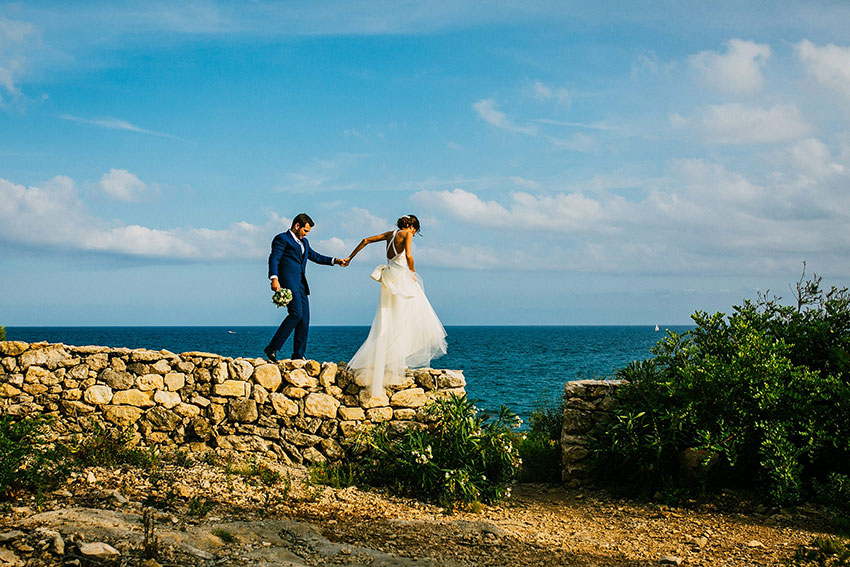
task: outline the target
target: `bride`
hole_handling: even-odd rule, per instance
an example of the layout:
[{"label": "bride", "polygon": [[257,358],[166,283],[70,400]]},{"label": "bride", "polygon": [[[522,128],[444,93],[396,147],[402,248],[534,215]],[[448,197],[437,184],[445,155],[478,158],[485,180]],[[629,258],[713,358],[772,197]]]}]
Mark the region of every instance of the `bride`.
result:
[{"label": "bride", "polygon": [[425,295],[422,282],[415,270],[411,249],[413,236],[420,231],[419,219],[413,215],[407,215],[396,220],[398,229],[381,234],[364,238],[344,261],[346,266],[356,254],[369,244],[381,241],[387,241],[386,256],[388,262],[375,268],[370,276],[381,284],[379,305],[368,336],[349,363],[360,385],[369,385],[371,397],[384,396],[384,386],[404,381],[406,367],[427,366],[431,360],[446,353],[446,332]]}]

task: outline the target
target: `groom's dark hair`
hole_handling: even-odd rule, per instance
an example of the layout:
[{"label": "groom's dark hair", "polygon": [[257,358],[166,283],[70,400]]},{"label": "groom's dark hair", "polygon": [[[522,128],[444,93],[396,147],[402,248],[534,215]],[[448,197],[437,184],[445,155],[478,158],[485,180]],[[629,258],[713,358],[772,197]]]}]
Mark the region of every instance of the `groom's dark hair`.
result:
[{"label": "groom's dark hair", "polygon": [[299,224],[301,226],[310,225],[312,228],[315,224],[311,217],[305,213],[300,213],[293,219],[292,223],[291,228],[294,229],[296,224]]}]

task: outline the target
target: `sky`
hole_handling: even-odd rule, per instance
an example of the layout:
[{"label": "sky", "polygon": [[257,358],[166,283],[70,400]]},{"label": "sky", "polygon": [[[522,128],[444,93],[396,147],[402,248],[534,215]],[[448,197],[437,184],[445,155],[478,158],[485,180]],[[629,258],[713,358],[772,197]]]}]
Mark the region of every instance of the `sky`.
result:
[{"label": "sky", "polygon": [[[266,272],[270,242],[301,211],[315,219],[310,245],[322,254],[345,257],[363,237],[392,229],[398,216],[415,213],[423,224],[413,254],[431,302],[445,325],[527,325],[688,324],[693,311],[726,311],[761,292],[791,300],[790,287],[805,269],[840,287],[850,283],[850,4],[844,1],[685,1],[631,2],[438,0],[427,2],[380,0],[305,2],[138,1],[0,2],[0,325],[277,325],[283,314],[272,305]],[[349,268],[308,265],[313,325],[369,325],[377,305],[378,285],[367,277],[384,255],[378,244],[360,253]]]}]

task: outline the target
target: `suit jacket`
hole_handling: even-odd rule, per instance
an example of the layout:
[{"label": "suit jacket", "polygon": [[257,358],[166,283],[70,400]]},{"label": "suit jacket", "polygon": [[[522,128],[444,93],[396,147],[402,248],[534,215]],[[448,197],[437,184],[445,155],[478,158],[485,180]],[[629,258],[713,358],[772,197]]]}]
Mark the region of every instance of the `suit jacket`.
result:
[{"label": "suit jacket", "polygon": [[268,277],[277,276],[281,287],[290,289],[294,294],[298,293],[303,289],[304,294],[309,295],[309,287],[305,276],[307,260],[324,265],[333,265],[333,258],[319,254],[311,249],[306,238],[302,239],[304,247],[304,254],[301,250],[301,247],[289,230],[278,235],[272,240]]}]

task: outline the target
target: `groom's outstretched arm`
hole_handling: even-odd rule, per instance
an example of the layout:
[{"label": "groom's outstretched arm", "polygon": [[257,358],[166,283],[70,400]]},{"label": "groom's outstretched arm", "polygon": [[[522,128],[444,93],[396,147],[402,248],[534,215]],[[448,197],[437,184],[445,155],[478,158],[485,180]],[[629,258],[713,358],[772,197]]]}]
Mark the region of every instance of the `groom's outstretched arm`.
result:
[{"label": "groom's outstretched arm", "polygon": [[315,263],[326,265],[332,265],[336,264],[345,266],[344,261],[333,257],[323,255],[317,252],[310,247],[309,247],[307,256],[309,260]]}]

